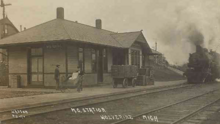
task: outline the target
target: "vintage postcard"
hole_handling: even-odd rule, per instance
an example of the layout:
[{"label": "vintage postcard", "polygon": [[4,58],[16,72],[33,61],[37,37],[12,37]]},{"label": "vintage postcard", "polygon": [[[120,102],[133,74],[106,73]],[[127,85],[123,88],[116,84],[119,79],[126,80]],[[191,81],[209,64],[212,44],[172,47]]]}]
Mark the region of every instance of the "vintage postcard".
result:
[{"label": "vintage postcard", "polygon": [[0,124],[216,124],[220,123],[219,115],[220,105],[220,41],[220,0],[95,0],[1,0],[0,7]]}]

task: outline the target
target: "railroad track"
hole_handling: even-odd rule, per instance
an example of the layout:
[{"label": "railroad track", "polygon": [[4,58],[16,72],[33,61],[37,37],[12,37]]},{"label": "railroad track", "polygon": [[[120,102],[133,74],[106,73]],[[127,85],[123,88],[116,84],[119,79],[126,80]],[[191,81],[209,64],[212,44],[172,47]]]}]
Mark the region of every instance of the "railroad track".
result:
[{"label": "railroad track", "polygon": [[59,102],[55,102],[46,104],[36,105],[27,107],[13,108],[8,110],[0,111],[0,122],[4,122],[11,121],[15,119],[19,119],[21,118],[16,118],[12,116],[12,111],[16,110],[19,111],[26,111],[29,113],[25,113],[25,117],[39,115],[57,111],[65,110],[76,107],[81,107],[98,104],[101,103],[109,102],[123,99],[128,98],[150,94],[162,92],[173,90],[177,90],[181,88],[185,88],[195,86],[193,85],[176,85],[178,86],[173,86],[160,88],[152,89],[151,90],[147,89],[137,90],[120,93],[116,93],[109,95],[104,95],[93,97],[79,99],[69,100]]},{"label": "railroad track", "polygon": [[[132,124],[136,123],[140,124],[153,123],[174,124],[185,123],[192,123],[189,121],[194,121],[191,118],[195,116],[195,115],[209,107],[212,107],[212,105],[218,102],[220,103],[220,90],[218,89],[211,91],[194,97],[187,99],[168,105],[155,109],[136,115],[133,116],[133,119],[128,119],[122,120],[112,123],[113,124]],[[220,107],[220,105],[217,106],[219,107],[218,110]]]}]

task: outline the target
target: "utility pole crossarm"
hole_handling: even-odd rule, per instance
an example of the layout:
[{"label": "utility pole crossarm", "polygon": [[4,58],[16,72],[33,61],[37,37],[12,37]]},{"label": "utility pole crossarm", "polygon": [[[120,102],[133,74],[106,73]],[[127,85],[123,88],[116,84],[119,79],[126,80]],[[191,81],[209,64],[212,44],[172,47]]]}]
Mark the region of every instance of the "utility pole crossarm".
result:
[{"label": "utility pole crossarm", "polygon": [[4,6],[9,6],[13,4],[11,4],[4,4]]}]

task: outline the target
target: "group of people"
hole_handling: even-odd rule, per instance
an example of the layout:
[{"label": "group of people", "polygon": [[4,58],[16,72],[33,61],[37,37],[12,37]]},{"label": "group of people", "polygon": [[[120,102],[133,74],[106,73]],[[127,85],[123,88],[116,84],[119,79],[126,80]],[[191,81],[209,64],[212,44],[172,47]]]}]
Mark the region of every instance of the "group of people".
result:
[{"label": "group of people", "polygon": [[[77,89],[78,92],[82,91],[83,87],[82,83],[83,81],[83,77],[84,73],[83,72],[78,65],[77,69],[76,73],[77,71],[77,80],[75,81],[77,81],[76,85]],[[60,73],[59,69],[60,65],[56,65],[55,73],[54,77],[56,81],[56,90],[59,90],[60,88]]]}]

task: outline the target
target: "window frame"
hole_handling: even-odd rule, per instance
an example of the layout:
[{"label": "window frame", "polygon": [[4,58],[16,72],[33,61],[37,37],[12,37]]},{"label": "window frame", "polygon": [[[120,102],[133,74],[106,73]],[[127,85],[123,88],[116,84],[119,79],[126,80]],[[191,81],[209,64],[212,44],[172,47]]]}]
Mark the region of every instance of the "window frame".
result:
[{"label": "window frame", "polygon": [[108,50],[109,49],[105,48],[103,50],[103,72],[106,72],[107,74],[108,70]]},{"label": "window frame", "polygon": [[6,36],[8,33],[8,25],[5,24],[4,26],[5,26],[4,30],[6,31],[4,31]]},{"label": "window frame", "polygon": [[[81,71],[85,71],[85,51],[84,47],[78,46],[77,49],[78,65],[80,67]],[[81,63],[80,60],[80,53],[82,53],[82,64],[79,63]],[[83,51],[80,50],[81,48],[82,50]],[[81,66],[82,66],[82,67],[81,68]]]},{"label": "window frame", "polygon": [[[30,63],[30,71],[31,75],[30,80],[32,82],[40,82],[44,83],[44,56],[43,58],[44,54],[44,49],[41,47],[32,47],[30,50],[30,55],[29,53],[30,57],[29,55]],[[33,63],[34,65],[33,60],[35,57],[37,61],[36,63],[37,63],[36,69],[37,67],[37,71],[33,71]],[[37,81],[33,81],[33,77],[36,76],[37,76]],[[41,54],[36,54],[38,52]],[[39,78],[39,76],[41,76],[43,77]],[[39,59],[42,59],[40,62]],[[38,51],[39,49],[40,51],[40,52]],[[41,65],[41,67],[38,66]],[[40,78],[42,80],[39,80]],[[42,70],[39,70],[40,69]]]},{"label": "window frame", "polygon": [[[95,48],[91,48],[91,71],[92,73],[96,73],[97,71],[97,50]],[[95,64],[92,63],[94,63],[93,59],[93,55],[95,55]],[[94,64],[95,67],[93,67]],[[95,69],[95,70],[94,71],[94,69]]]},{"label": "window frame", "polygon": [[141,65],[140,60],[140,56],[141,58],[140,53],[141,53],[140,50],[137,50],[131,49],[131,65],[135,65],[139,67],[140,69],[140,63]]}]

